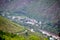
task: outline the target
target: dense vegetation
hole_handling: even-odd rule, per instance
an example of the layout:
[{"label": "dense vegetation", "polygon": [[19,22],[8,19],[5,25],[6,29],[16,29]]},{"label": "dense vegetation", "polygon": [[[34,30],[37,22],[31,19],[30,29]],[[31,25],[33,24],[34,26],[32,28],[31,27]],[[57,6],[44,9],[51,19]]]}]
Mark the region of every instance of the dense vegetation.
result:
[{"label": "dense vegetation", "polygon": [[47,40],[47,38],[42,38],[35,35],[28,35],[30,36],[22,35],[18,36],[18,35],[10,33],[4,32],[0,30],[0,39],[3,40]]}]

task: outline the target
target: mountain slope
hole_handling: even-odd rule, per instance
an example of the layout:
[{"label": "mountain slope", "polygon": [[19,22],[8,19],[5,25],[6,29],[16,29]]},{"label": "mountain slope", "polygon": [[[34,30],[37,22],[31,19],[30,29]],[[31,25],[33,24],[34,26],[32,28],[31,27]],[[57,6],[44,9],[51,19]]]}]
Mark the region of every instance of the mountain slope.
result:
[{"label": "mountain slope", "polygon": [[20,31],[24,29],[21,25],[16,24],[7,19],[0,16],[0,30],[6,31],[9,32],[16,32]]},{"label": "mountain slope", "polygon": [[[41,34],[42,35],[39,34],[38,36],[38,32],[37,34],[36,32],[34,33],[27,29],[22,26],[12,22],[12,21],[9,20],[5,18],[0,16],[0,39],[3,40],[49,40]],[[27,31],[26,32],[26,30],[27,30]]]}]

